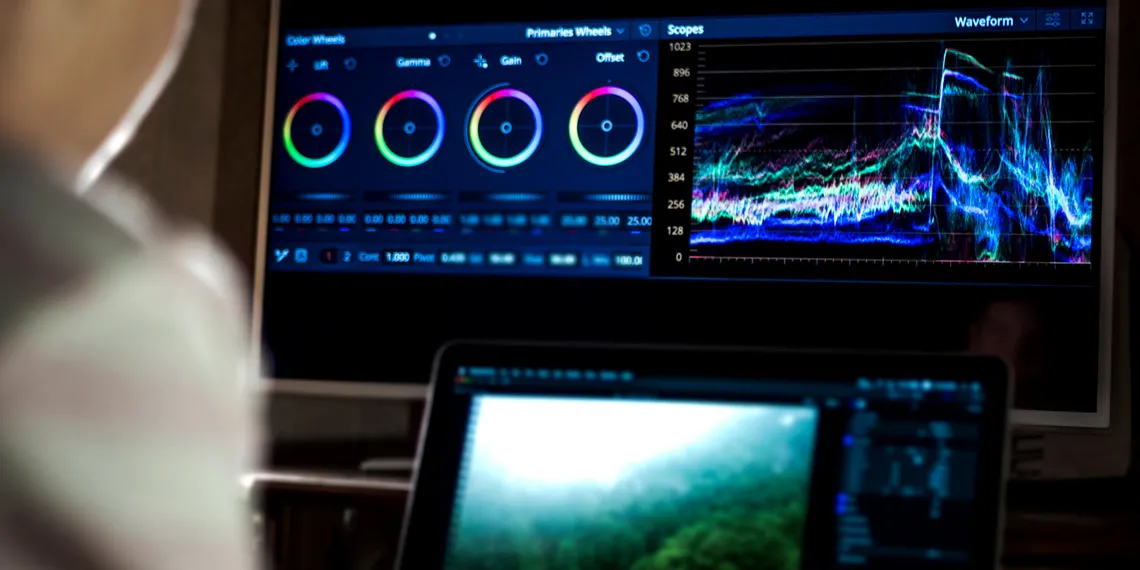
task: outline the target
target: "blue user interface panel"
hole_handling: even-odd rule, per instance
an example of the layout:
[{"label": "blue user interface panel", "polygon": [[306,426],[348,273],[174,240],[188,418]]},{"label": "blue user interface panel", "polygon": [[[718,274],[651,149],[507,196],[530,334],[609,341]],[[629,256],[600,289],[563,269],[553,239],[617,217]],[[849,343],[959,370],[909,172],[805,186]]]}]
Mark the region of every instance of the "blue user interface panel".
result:
[{"label": "blue user interface panel", "polygon": [[403,542],[400,569],[535,568],[587,570],[657,568],[979,568],[993,566],[998,542],[1007,399],[1004,364],[997,360],[935,359],[894,355],[849,359],[826,354],[758,354],[670,349],[468,346],[451,349],[440,358]]},{"label": "blue user interface panel", "polygon": [[285,29],[280,33],[274,101],[267,262],[270,270],[417,275],[813,279],[1096,285],[1099,275],[1105,56],[1104,8],[938,11],[322,29]]},{"label": "blue user interface panel", "polygon": [[[468,417],[451,518],[444,568],[512,568],[531,551],[550,568],[635,568],[647,561],[699,559],[748,567],[794,567],[796,562],[812,560],[811,567],[956,567],[977,565],[994,536],[975,536],[983,508],[974,503],[996,477],[996,461],[981,457],[985,395],[978,383],[928,380],[862,379],[858,386],[844,382],[813,384],[811,396],[803,397],[804,382],[741,387],[739,382],[702,378],[630,379],[634,372],[544,369],[501,370],[485,367],[460,367],[454,390],[469,400]],[[703,526],[729,535],[738,528],[754,540],[767,529],[781,528],[772,547],[742,551],[725,544],[683,544],[687,530]],[[542,391],[591,382],[610,386],[569,395]],[[622,548],[598,548],[588,537],[595,533],[613,538]],[[591,559],[589,566],[566,564],[566,558]],[[626,379],[603,379],[607,372]],[[624,534],[613,528],[638,529]]]}]

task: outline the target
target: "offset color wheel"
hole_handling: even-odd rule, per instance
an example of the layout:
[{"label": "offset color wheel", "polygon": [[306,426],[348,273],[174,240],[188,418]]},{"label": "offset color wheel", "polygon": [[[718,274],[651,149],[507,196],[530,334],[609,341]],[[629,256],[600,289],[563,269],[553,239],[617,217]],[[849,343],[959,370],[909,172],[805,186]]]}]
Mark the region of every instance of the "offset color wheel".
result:
[{"label": "offset color wheel", "polygon": [[[535,101],[523,91],[508,87],[494,88],[478,100],[471,110],[468,120],[467,138],[473,154],[483,163],[492,169],[503,169],[516,166],[528,160],[536,151],[541,141],[543,126],[542,115]],[[534,126],[529,143],[522,151],[512,156],[501,156],[491,153],[485,146],[481,136],[482,121],[486,110],[493,103],[500,100],[513,100],[523,102],[533,116]],[[508,119],[493,127],[504,136],[510,136],[515,127]]]},{"label": "offset color wheel", "polygon": [[[586,161],[597,166],[607,167],[619,164],[629,159],[636,151],[644,139],[645,123],[643,111],[637,99],[629,92],[618,87],[610,86],[605,86],[594,89],[581,98],[573,109],[569,124],[569,132],[572,145],[576,152]],[[604,96],[616,96],[628,104],[634,113],[636,120],[635,133],[629,144],[617,154],[604,156],[595,154],[588,150],[582,142],[580,136],[580,121],[583,110],[592,102]],[[607,116],[597,126],[606,136],[617,127]]]},{"label": "offset color wheel", "polygon": [[[323,168],[333,163],[343,155],[349,143],[351,130],[351,123],[346,107],[340,99],[328,93],[315,93],[304,97],[293,106],[286,117],[283,129],[283,138],[287,152],[294,161],[306,168]],[[320,157],[309,157],[302,154],[297,148],[293,139],[293,123],[298,112],[307,105],[314,102],[322,102],[332,105],[339,113],[342,123],[342,131],[341,138],[336,147],[327,155]]]},{"label": "offset color wheel", "polygon": [[[431,159],[439,150],[443,142],[444,130],[444,117],[442,109],[438,102],[429,94],[421,90],[407,90],[396,94],[384,103],[378,115],[374,130],[376,142],[379,150],[386,160],[398,166],[405,167],[413,167],[421,165]],[[436,123],[435,135],[431,143],[426,150],[416,156],[402,156],[393,151],[385,137],[384,130],[385,122],[392,108],[398,103],[406,100],[418,100],[427,104],[433,111]],[[419,128],[413,121],[407,121],[400,129],[407,135],[412,135]]]}]

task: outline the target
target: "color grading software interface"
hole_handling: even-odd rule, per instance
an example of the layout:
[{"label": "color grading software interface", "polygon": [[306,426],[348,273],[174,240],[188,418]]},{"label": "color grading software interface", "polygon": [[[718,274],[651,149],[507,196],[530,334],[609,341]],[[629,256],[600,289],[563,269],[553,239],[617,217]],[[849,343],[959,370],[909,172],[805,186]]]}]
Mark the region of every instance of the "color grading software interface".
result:
[{"label": "color grading software interface", "polygon": [[813,278],[1076,285],[1097,285],[1100,176],[1105,73],[1105,11],[1099,7],[977,11],[833,14],[637,21],[552,22],[282,31],[278,65],[267,263],[272,270],[509,276]]},{"label": "color grading software interface", "polygon": [[[986,393],[979,382],[922,379],[862,378],[855,382],[827,382],[777,381],[744,383],[731,380],[629,371],[472,366],[459,368],[454,390],[471,398],[447,549],[447,568],[515,568],[524,549],[550,568],[674,568],[699,567],[789,568],[870,567],[883,568],[962,567],[978,561],[979,506],[979,466],[994,461],[984,455]],[[584,384],[584,392],[571,396],[543,391]],[[755,548],[730,547],[736,532],[743,532]],[[723,540],[688,541],[697,527]],[[607,536],[622,547],[599,548],[596,536]],[[699,565],[686,558],[696,552],[711,564]],[[566,560],[592,560],[581,567]],[[779,541],[768,536],[776,528]]]}]

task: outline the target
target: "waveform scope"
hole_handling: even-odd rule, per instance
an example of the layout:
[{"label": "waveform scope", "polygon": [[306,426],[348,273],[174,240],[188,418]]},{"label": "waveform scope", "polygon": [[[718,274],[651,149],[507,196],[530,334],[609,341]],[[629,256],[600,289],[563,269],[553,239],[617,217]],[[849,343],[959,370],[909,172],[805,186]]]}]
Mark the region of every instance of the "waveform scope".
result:
[{"label": "waveform scope", "polygon": [[763,258],[873,259],[933,262],[1088,264],[1092,259],[1094,224],[1094,157],[1103,98],[1098,92],[1098,62],[1082,60],[1089,52],[1061,42],[1010,42],[975,40],[952,45],[940,42],[900,42],[853,46],[788,45],[778,60],[789,69],[741,70],[732,68],[763,60],[753,47],[708,48],[704,81],[709,95],[697,115],[691,246],[702,256],[728,255]]}]

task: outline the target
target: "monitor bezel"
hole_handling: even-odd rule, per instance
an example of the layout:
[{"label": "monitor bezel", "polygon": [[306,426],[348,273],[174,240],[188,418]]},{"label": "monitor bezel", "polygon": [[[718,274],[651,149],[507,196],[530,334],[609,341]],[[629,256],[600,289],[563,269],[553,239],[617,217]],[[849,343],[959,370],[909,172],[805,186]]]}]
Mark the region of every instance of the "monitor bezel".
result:
[{"label": "monitor bezel", "polygon": [[1012,400],[1012,382],[1009,368],[1004,361],[991,357],[939,354],[841,351],[775,350],[740,347],[715,348],[687,346],[469,341],[457,341],[444,346],[436,355],[418,442],[416,464],[406,508],[395,569],[402,569],[409,548],[438,547],[439,539],[423,539],[428,533],[437,533],[441,517],[440,506],[417,502],[417,492],[425,481],[430,486],[440,480],[440,459],[455,461],[463,452],[463,441],[449,438],[450,416],[438,412],[455,403],[452,375],[459,367],[473,363],[551,362],[549,366],[622,368],[615,361],[629,362],[678,363],[680,369],[694,369],[716,358],[718,368],[737,370],[755,369],[766,366],[790,373],[789,380],[811,382],[837,370],[856,369],[869,376],[929,376],[933,370],[943,377],[967,377],[991,387],[986,394],[996,394],[999,400],[988,405],[983,412],[980,465],[997,465],[1000,473],[978,491],[977,503],[991,510],[978,515],[985,525],[975,530],[977,539],[992,537],[993,552],[983,552],[983,559],[993,558],[996,568],[1003,538],[1005,491],[1009,470],[1009,404]]},{"label": "monitor bezel", "polygon": [[[251,316],[254,362],[267,363],[262,326],[266,272],[266,249],[268,238],[268,218],[272,161],[273,133],[278,56],[280,40],[282,0],[270,0],[269,32],[267,41],[266,76],[263,110],[257,218],[253,273],[254,281]],[[421,401],[426,397],[427,387],[420,383],[386,383],[342,382],[314,380],[280,379],[262,376],[260,383],[264,391],[272,393],[316,397],[350,399],[375,399]]]},{"label": "monitor bezel", "polygon": [[[1099,337],[1097,373],[1096,412],[1079,412],[1014,409],[1011,416],[1012,423],[1029,427],[1102,430],[1111,428],[1111,397],[1114,368],[1115,251],[1117,187],[1117,143],[1120,0],[1106,0],[1105,113],[1103,140],[1099,248],[1100,270],[1099,305]],[[269,210],[275,104],[281,24],[282,0],[271,0],[266,66],[266,78],[263,105],[261,162],[259,174],[256,246],[253,271],[254,283],[251,325],[255,360],[264,362],[263,332],[262,327],[266,273]],[[404,400],[417,401],[425,399],[429,387],[417,382],[350,382],[315,379],[278,379],[264,376],[261,383],[267,392],[319,397]]]}]

